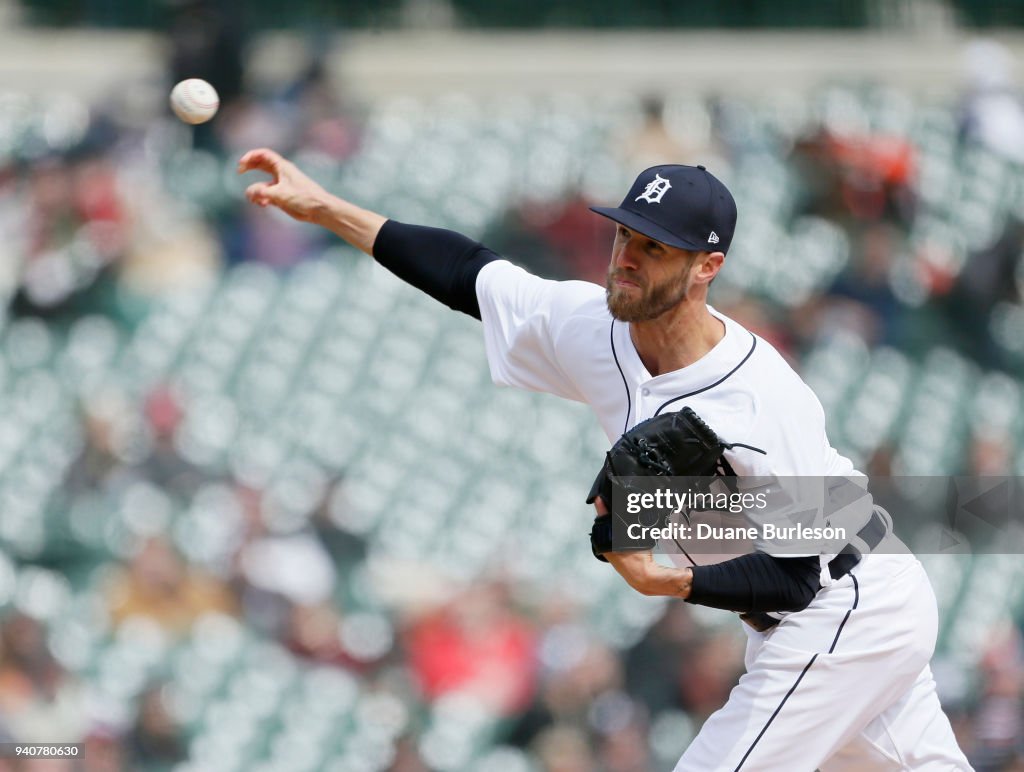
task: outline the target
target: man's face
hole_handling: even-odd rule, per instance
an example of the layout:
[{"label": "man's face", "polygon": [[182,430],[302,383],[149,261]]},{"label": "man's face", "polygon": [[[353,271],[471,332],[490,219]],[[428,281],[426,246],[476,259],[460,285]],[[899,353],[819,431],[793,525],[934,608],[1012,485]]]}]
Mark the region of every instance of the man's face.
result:
[{"label": "man's face", "polygon": [[690,273],[698,253],[669,246],[619,225],[617,229],[606,284],[606,298],[609,311],[616,320],[627,322],[640,322],[655,319],[680,303],[689,293],[692,283]]}]

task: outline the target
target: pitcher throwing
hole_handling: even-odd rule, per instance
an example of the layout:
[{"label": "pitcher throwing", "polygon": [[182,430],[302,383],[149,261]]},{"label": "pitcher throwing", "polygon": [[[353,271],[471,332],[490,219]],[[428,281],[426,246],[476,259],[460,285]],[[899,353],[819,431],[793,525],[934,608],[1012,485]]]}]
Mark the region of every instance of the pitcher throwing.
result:
[{"label": "pitcher throwing", "polygon": [[[594,209],[617,223],[605,287],[581,281],[551,281],[534,276],[466,237],[450,231],[398,223],[328,193],[278,154],[262,148],[243,155],[238,170],[267,172],[272,179],[251,184],[246,195],[257,206],[276,206],[297,219],[325,226],[411,284],[451,307],[481,320],[491,374],[495,383],[542,391],[590,405],[611,443],[647,419],[688,408],[697,433],[721,438],[721,459],[738,478],[854,477],[860,473],[827,442],[823,409],[814,394],[771,345],[707,304],[708,286],[724,265],[736,224],[736,205],[727,188],[702,166],[662,165],[641,172],[620,206]],[[704,566],[699,558],[670,568],[655,562],[649,550],[616,551],[604,531],[608,503],[599,478],[591,497],[598,511],[591,545],[639,592],[739,611],[748,637],[744,673],[725,705],[708,719],[675,768],[679,772],[726,770],[801,772],[844,770],[970,770],[938,701],[929,665],[937,635],[936,600],[922,565],[897,542],[884,511],[870,511],[849,541],[828,554],[775,554],[766,549]]]}]

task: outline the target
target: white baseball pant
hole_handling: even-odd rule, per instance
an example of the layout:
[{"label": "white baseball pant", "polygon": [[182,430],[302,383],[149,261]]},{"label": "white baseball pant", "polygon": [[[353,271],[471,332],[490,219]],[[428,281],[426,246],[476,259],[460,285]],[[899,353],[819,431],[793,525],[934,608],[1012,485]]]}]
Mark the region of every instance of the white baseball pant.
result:
[{"label": "white baseball pant", "polygon": [[777,626],[763,633],[747,628],[746,672],[732,691],[726,705],[710,717],[675,767],[675,772],[814,772],[879,772],[893,770],[959,772],[972,769],[957,744],[947,717],[941,710],[929,665],[937,635],[936,601],[928,577],[918,560],[909,554],[868,554],[850,573],[820,591],[806,610],[789,615]]}]

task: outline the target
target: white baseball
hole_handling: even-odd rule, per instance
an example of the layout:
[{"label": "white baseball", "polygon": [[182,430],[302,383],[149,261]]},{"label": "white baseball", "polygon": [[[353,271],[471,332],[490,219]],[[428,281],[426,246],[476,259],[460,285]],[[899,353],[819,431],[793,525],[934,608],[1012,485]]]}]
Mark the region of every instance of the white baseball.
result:
[{"label": "white baseball", "polygon": [[170,94],[170,105],[175,114],[183,121],[190,124],[201,124],[211,119],[216,113],[219,107],[219,97],[214,87],[204,80],[192,78],[184,80],[176,84]]}]

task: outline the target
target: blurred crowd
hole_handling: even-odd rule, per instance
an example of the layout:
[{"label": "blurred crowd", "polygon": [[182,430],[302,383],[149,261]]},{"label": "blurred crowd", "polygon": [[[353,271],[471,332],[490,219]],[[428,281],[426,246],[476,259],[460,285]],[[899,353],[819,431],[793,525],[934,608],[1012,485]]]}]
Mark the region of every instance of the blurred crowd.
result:
[{"label": "blurred crowd", "polygon": [[[146,482],[185,504],[200,486],[223,486],[240,508],[231,549],[208,562],[189,560],[164,532],[139,541],[120,560],[100,559],[84,575],[97,586],[111,630],[147,619],[170,640],[182,640],[205,615],[231,616],[302,660],[357,673],[369,690],[394,695],[412,712],[389,767],[394,772],[436,769],[439,750],[421,741],[431,706],[454,695],[471,696],[496,717],[493,744],[526,752],[541,772],[636,772],[669,768],[703,720],[722,704],[741,670],[741,642],[734,629],[707,624],[682,603],[671,604],[638,643],[619,650],[606,643],[574,601],[493,575],[424,603],[414,591],[387,618],[361,610],[352,598],[365,543],[336,524],[346,480],[335,479],[308,528],[282,534],[268,527],[266,495],[236,479],[214,479],[184,457],[174,439],[182,414],[173,387],[154,390],[136,417],[146,438],[145,453],[120,430],[130,405],[83,404],[84,446],[63,481],[67,500]],[[168,37],[168,81],[203,76],[220,88],[223,108],[215,122],[192,133],[165,115],[150,119],[96,105],[57,104],[48,115],[63,128],[11,146],[0,160],[0,218],[8,235],[0,285],[10,316],[41,316],[57,328],[87,313],[102,313],[129,327],[167,287],[203,286],[233,264],[253,260],[284,270],[330,244],[325,234],[241,204],[238,196],[200,208],[176,189],[165,159],[181,152],[228,159],[261,144],[319,165],[342,165],[360,151],[361,107],[347,103],[315,51],[302,78],[273,94],[253,94],[245,87],[245,35],[202,2],[186,2]],[[910,348],[935,339],[960,348],[983,366],[1020,373],[1020,363],[992,341],[987,320],[994,303],[1021,301],[1024,221],[1012,218],[991,243],[970,245],[963,269],[944,273],[922,255],[929,296],[914,304],[899,296],[891,281],[893,255],[937,246],[911,241],[920,194],[914,146],[905,138],[819,125],[784,150],[799,198],[797,214],[816,214],[840,225],[853,245],[849,264],[829,286],[793,308],[735,294],[722,297],[722,309],[770,340],[796,363],[817,339],[839,329],[860,335],[868,345]],[[0,738],[85,742],[85,770],[172,769],[189,756],[189,738],[167,678],[148,683],[133,714],[114,718],[95,715],[87,688],[54,656],[45,622],[20,608],[0,618]],[[558,203],[514,200],[481,238],[499,251],[522,255],[547,275],[604,281],[609,234],[582,188]],[[1024,640],[1016,623],[990,641],[967,700],[946,705],[979,772],[1022,769]],[[630,132],[609,138],[608,153],[631,171],[661,160],[729,164],[743,138],[728,132],[728,103],[712,99],[706,126],[667,113],[661,96],[650,96]],[[985,43],[970,53],[971,85],[958,108],[960,137],[1020,164],[1024,111],[1003,50]],[[1011,462],[1006,440],[976,439],[965,469],[984,474],[1007,473]],[[870,472],[887,471],[885,448],[870,460]],[[430,584],[427,567],[417,567],[416,583]],[[21,769],[16,762],[0,760],[0,769]]]},{"label": "blurred crowd", "polygon": [[[636,645],[616,651],[591,627],[579,604],[547,588],[518,586],[502,576],[485,576],[464,589],[447,586],[425,603],[421,588],[444,581],[425,565],[412,566],[417,587],[395,592],[393,619],[361,610],[343,589],[359,582],[352,571],[366,552],[361,540],[337,526],[345,500],[343,479],[335,481],[308,527],[282,534],[268,530],[267,497],[240,483],[224,479],[240,509],[232,549],[215,560],[189,562],[167,531],[137,541],[121,561],[97,560],[85,575],[94,588],[112,637],[123,627],[148,623],[172,644],[187,639],[197,621],[214,614],[236,618],[261,637],[277,642],[302,662],[341,668],[360,677],[369,691],[398,697],[412,714],[389,769],[406,772],[435,769],[431,749],[420,744],[432,706],[454,696],[470,698],[494,721],[493,741],[529,753],[543,770],[646,770],[671,764],[703,719],[723,703],[740,670],[741,643],[734,632],[700,625],[683,604],[674,604]],[[99,697],[54,655],[45,622],[28,608],[12,610],[0,622],[0,741],[72,738],[85,743],[84,770],[171,769],[188,758],[188,735],[175,706],[173,686],[166,677],[156,678],[140,693],[135,714],[110,717],[94,703]],[[156,485],[183,503],[209,479],[175,450],[173,436],[180,413],[171,390],[159,389],[145,403],[140,415],[151,446],[142,458],[117,437],[127,420],[124,409],[96,409],[86,420],[86,440],[80,457],[67,471],[64,487],[68,500],[91,493],[123,491],[140,482]]]},{"label": "blurred crowd", "polygon": [[[88,105],[73,95],[40,101],[15,92],[0,95],[7,115],[0,150],[0,220],[6,228],[9,256],[0,270],[0,295],[9,299],[10,312],[56,318],[120,310],[129,321],[149,297],[176,287],[195,287],[214,280],[226,265],[241,261],[260,261],[284,268],[319,251],[326,239],[283,220],[255,216],[235,200],[204,200],[203,189],[222,189],[220,162],[263,144],[322,163],[342,164],[358,147],[358,119],[330,80],[322,62],[324,52],[311,47],[308,65],[295,80],[270,93],[255,94],[244,88],[245,35],[234,16],[203,0],[172,3],[165,47],[168,61],[166,83],[130,84],[124,92]],[[150,99],[184,77],[200,77],[217,84],[222,105],[216,122],[192,128],[172,120],[164,99]]]}]

